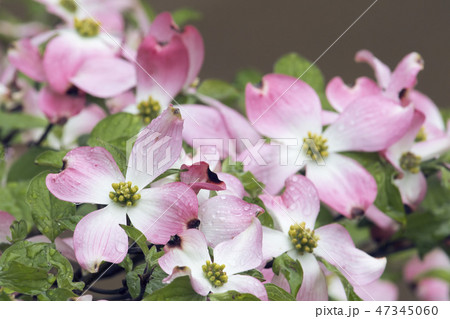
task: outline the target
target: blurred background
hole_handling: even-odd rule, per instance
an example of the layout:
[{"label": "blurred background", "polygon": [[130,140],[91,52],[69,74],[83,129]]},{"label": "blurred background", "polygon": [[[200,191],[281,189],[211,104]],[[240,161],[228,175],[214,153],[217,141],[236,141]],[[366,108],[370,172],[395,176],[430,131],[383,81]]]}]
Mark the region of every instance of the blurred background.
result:
[{"label": "blurred background", "polygon": [[[362,75],[372,76],[372,72],[367,65],[355,63],[353,59],[356,52],[361,49],[369,49],[380,59],[393,68],[402,57],[413,51],[419,52],[425,60],[425,69],[420,73],[418,89],[430,96],[440,107],[450,107],[450,0],[397,0],[393,1],[383,0],[290,0],[232,0],[222,1],[192,0],[188,2],[181,0],[154,0],[147,2],[158,12],[171,11],[188,6],[202,13],[202,18],[194,22],[204,37],[206,49],[205,61],[200,77],[205,78],[218,78],[231,81],[238,70],[249,67],[257,69],[264,73],[271,72],[273,64],[279,57],[288,52],[297,52],[312,61],[316,60],[338,37],[342,36],[317,63],[328,81],[338,74],[350,85],[355,78]],[[25,0],[0,0],[0,18],[5,11],[12,12],[26,19],[30,14],[30,8],[24,7]],[[344,31],[368,9],[366,13],[343,35]]]},{"label": "blurred background", "polygon": [[[232,80],[237,71],[246,67],[255,67],[264,73],[271,72],[273,64],[281,55],[294,51],[314,62],[375,0],[276,0],[254,0],[248,1],[234,0],[220,1],[192,0],[188,2],[181,0],[173,0],[169,1],[155,0],[150,2],[157,11],[173,10],[187,5],[203,13],[203,18],[195,23],[204,37],[206,49],[205,62],[201,73],[201,77],[213,77]],[[372,71],[367,65],[355,63],[353,59],[356,52],[361,49],[368,49],[392,68],[409,52],[418,51],[425,60],[425,69],[419,75],[418,89],[430,96],[441,107],[450,107],[450,1],[444,0],[379,0],[341,37],[317,63],[328,81],[338,74],[348,83],[352,83],[357,76],[365,75],[372,76]]]}]

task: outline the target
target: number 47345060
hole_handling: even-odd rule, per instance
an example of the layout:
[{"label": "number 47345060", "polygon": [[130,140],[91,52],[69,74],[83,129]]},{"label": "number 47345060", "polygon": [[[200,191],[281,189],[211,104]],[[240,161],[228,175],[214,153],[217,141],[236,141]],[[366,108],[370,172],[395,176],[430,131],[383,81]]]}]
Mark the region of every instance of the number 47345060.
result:
[{"label": "number 47345060", "polygon": [[434,316],[438,314],[438,307],[436,306],[404,306],[400,307],[394,306],[380,306],[376,309],[375,313],[376,312],[380,315],[409,315],[407,316],[416,315],[434,315]]}]

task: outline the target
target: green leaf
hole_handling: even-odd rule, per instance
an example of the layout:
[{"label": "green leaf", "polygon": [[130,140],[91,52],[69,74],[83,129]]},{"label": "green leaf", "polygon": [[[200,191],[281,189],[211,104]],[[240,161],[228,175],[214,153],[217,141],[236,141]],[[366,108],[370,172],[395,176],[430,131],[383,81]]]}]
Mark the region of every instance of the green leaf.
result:
[{"label": "green leaf", "polygon": [[156,16],[156,12],[155,11],[151,6],[149,2],[150,1],[144,0],[140,0],[140,3],[144,10],[146,14],[150,21],[153,21]]},{"label": "green leaf", "polygon": [[223,161],[222,171],[225,173],[228,173],[236,177],[240,180],[244,187],[245,191],[249,194],[251,198],[255,198],[259,196],[263,191],[265,185],[257,180],[253,174],[249,171],[243,171],[243,163],[239,162],[233,162],[228,158]]},{"label": "green leaf", "polygon": [[1,181],[5,180],[6,173],[6,169],[5,152],[4,147],[0,142],[0,179]]},{"label": "green leaf", "polygon": [[435,215],[428,213],[417,213],[409,215],[407,219],[407,226],[405,232],[405,237],[413,241],[416,245],[421,256],[423,256],[429,251],[438,245],[440,245],[445,238],[450,234],[450,216],[447,210],[446,214]]},{"label": "green leaf", "polygon": [[202,82],[198,89],[198,93],[217,99],[225,104],[230,105],[234,103],[239,96],[239,91],[230,84],[224,81],[216,79],[207,79]]},{"label": "green leaf", "polygon": [[0,287],[0,301],[10,301],[14,300],[11,296],[2,289]]},{"label": "green leaf", "polygon": [[362,300],[354,291],[353,287],[337,268],[329,263],[324,259],[319,257],[317,257],[320,262],[323,263],[326,268],[330,271],[337,275],[341,281],[343,285],[346,295],[348,301],[360,301]]},{"label": "green leaf", "polygon": [[93,204],[83,203],[85,204],[78,205],[77,208],[77,215],[84,216],[85,216],[90,213],[96,210],[97,210],[97,206]]},{"label": "green leaf", "polygon": [[178,26],[183,26],[187,24],[187,22],[200,20],[202,17],[202,13],[194,9],[188,8],[182,8],[173,12],[172,15],[173,19]]},{"label": "green leaf", "polygon": [[[59,222],[65,229],[73,231],[75,230],[76,226],[80,221],[83,217],[82,215],[72,215],[74,216],[68,216],[64,218],[59,220]],[[77,214],[80,212],[78,211],[77,211]]]},{"label": "green leaf", "polygon": [[320,70],[316,65],[312,65],[310,61],[301,56],[296,53],[288,53],[277,60],[274,66],[274,72],[276,73],[288,75],[293,77],[298,78],[307,83],[314,89],[317,91],[323,91],[325,87],[324,78]]},{"label": "green leaf", "polygon": [[244,91],[246,86],[248,83],[255,84],[259,83],[262,79],[263,75],[260,71],[253,69],[243,69],[237,73],[235,77],[234,84],[237,89],[241,91]]},{"label": "green leaf", "polygon": [[242,293],[232,290],[231,290],[224,293],[213,293],[208,295],[208,299],[212,301],[259,301],[260,299],[253,295],[248,293]]},{"label": "green leaf", "polygon": [[18,220],[24,219],[27,223],[29,232],[34,224],[30,208],[26,201],[26,198],[28,186],[28,182],[13,182],[7,184],[5,188],[0,188],[0,210],[6,211],[12,215]]},{"label": "green leaf", "polygon": [[167,275],[163,270],[162,270],[160,266],[156,264],[156,265],[152,266],[153,268],[152,275],[151,273],[150,279],[145,289],[145,292],[147,296],[152,294],[156,291],[162,288],[168,286],[161,281],[168,276]]},{"label": "green leaf", "polygon": [[393,180],[397,173],[394,167],[376,153],[359,153],[347,152],[346,155],[356,160],[369,171],[376,181],[378,190],[376,199],[374,203],[376,207],[390,217],[403,225],[406,223],[406,216],[403,203],[400,192],[393,182]]},{"label": "green leaf", "polygon": [[67,153],[67,151],[56,151],[48,150],[50,151],[45,151],[37,156],[35,160],[35,164],[40,166],[44,166],[59,169],[61,169],[63,165],[63,159]]},{"label": "green leaf", "polygon": [[152,268],[158,265],[158,260],[164,253],[164,251],[163,250],[159,251],[158,252],[156,246],[152,246],[149,251],[149,252],[146,257],[146,260],[149,265],[150,268]]},{"label": "green leaf", "polygon": [[17,129],[21,130],[23,129],[27,129],[45,127],[47,124],[47,120],[44,118],[37,117],[24,113],[6,113],[0,111],[0,128],[6,131],[8,130]]},{"label": "green leaf", "polygon": [[9,263],[10,267],[5,270],[2,268],[0,271],[0,286],[5,287],[19,293],[34,295],[42,293],[49,289],[52,285],[53,281],[48,275],[46,271],[42,269],[36,269],[32,267],[24,265],[17,262],[13,261]]},{"label": "green leaf", "polygon": [[250,197],[254,198],[262,194],[263,190],[265,187],[265,185],[257,180],[253,174],[249,171],[247,171],[236,177],[238,177],[239,178],[243,185],[245,190],[250,196]]},{"label": "green leaf", "polygon": [[67,301],[77,297],[79,297],[69,289],[59,288],[54,288],[56,289],[51,289],[44,293],[38,296],[38,299],[44,301]]},{"label": "green leaf", "polygon": [[263,285],[265,286],[268,295],[268,299],[271,301],[295,301],[295,298],[290,294],[283,289],[273,284],[269,283]]},{"label": "green leaf", "polygon": [[117,113],[102,119],[94,128],[88,141],[88,145],[92,146],[96,146],[99,140],[110,144],[118,148],[123,152],[126,152],[127,141],[132,140],[139,132],[142,126],[142,122],[140,118],[134,115],[127,113]]},{"label": "green leaf", "polygon": [[123,261],[117,265],[123,268],[124,268],[125,272],[129,272],[133,270],[133,262],[129,255],[126,255],[126,256]]},{"label": "green leaf", "polygon": [[[4,278],[8,278],[7,282],[3,281],[0,285],[11,289],[15,289],[18,292],[29,294],[37,294],[42,293],[50,288],[56,278],[59,288],[65,288],[70,290],[77,289],[81,290],[85,283],[73,283],[73,270],[69,261],[65,258],[55,249],[53,244],[41,243],[33,243],[25,241],[21,241],[14,244],[4,251],[0,259],[0,280],[4,280]],[[57,271],[55,277],[53,269]]]},{"label": "green leaf", "polygon": [[448,200],[450,197],[450,189],[445,188],[442,184],[442,179],[435,175],[427,178],[427,192],[425,197],[420,206],[420,210],[427,213],[435,215],[442,215],[447,214],[450,210],[450,204]]},{"label": "green leaf", "polygon": [[172,283],[171,283],[160,289],[155,291],[143,300],[150,301],[202,301],[206,299],[206,297],[197,294],[191,287],[189,276],[177,277]]},{"label": "green leaf", "polygon": [[235,79],[233,85],[237,88],[239,92],[238,103],[238,111],[245,115],[245,88],[248,83],[250,83],[254,85],[260,83],[262,79],[262,73],[257,70],[253,69],[245,69],[240,71],[236,74]]},{"label": "green leaf", "polygon": [[298,292],[301,286],[303,279],[303,270],[301,265],[298,260],[294,260],[285,253],[280,256],[274,259],[272,268],[274,273],[278,275],[282,274],[285,277],[289,284],[292,297],[296,298]]},{"label": "green leaf", "polygon": [[27,237],[28,233],[28,228],[27,224],[25,220],[15,220],[10,227],[11,235],[11,242],[15,243],[15,242],[23,240]]},{"label": "green leaf", "polygon": [[416,281],[419,281],[426,278],[432,278],[439,279],[445,281],[450,284],[450,271],[446,269],[433,269],[420,274],[420,275],[415,278]]},{"label": "green leaf", "polygon": [[129,293],[133,299],[137,298],[140,294],[141,290],[141,280],[138,273],[134,272],[135,271],[131,271],[127,273],[125,277]]},{"label": "green leaf", "polygon": [[442,166],[440,167],[442,186],[448,190],[450,190],[450,171],[446,166]]},{"label": "green leaf", "polygon": [[264,209],[264,212],[258,215],[258,218],[262,225],[271,228],[275,227],[274,226],[273,219],[267,211],[267,209],[264,204],[262,200],[258,197],[251,198],[246,196],[242,199],[249,203],[257,205]]},{"label": "green leaf", "polygon": [[20,158],[14,162],[10,169],[8,173],[8,182],[13,182],[28,181],[41,172],[48,169],[45,167],[39,166],[35,164],[35,160],[39,155],[45,151],[45,149],[37,147],[32,147],[24,154]]},{"label": "green leaf", "polygon": [[125,225],[120,225],[121,228],[124,229],[128,236],[130,238],[136,243],[137,243],[140,248],[146,257],[149,253],[149,249],[147,245],[147,241],[145,236],[137,229],[133,227]]},{"label": "green leaf", "polygon": [[266,281],[262,273],[259,271],[255,269],[252,269],[250,270],[239,273],[239,275],[245,275],[253,277],[257,279],[262,282]]},{"label": "green leaf", "polygon": [[241,162],[233,162],[231,158],[229,157],[225,159],[222,164],[222,171],[226,173],[228,173],[234,175],[238,174],[243,173],[244,167],[243,163]]},{"label": "green leaf", "polygon": [[39,231],[47,237],[53,242],[60,233],[66,229],[60,222],[73,215],[76,213],[76,209],[73,203],[62,201],[58,199],[48,191],[45,180],[48,172],[43,172],[34,178],[30,183],[27,195],[27,201],[31,208],[33,219]]}]

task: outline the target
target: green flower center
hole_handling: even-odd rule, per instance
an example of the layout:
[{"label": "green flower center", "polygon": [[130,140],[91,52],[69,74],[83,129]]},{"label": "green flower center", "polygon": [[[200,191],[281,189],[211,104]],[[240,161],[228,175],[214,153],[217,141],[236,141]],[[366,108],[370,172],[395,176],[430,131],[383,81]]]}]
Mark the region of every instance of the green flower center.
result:
[{"label": "green flower center", "polygon": [[143,101],[139,103],[137,107],[138,107],[139,115],[142,117],[144,124],[148,124],[155,118],[159,115],[161,108],[159,102],[151,97],[146,101]]},{"label": "green flower center", "polygon": [[60,0],[59,2],[60,6],[61,6],[65,9],[71,13],[75,13],[76,12],[78,8],[76,2],[73,0]]},{"label": "green flower center", "polygon": [[291,225],[288,233],[291,239],[291,241],[296,250],[302,255],[306,252],[307,253],[312,253],[314,248],[316,248],[319,237],[314,234],[314,230],[311,231],[309,228],[305,228],[306,225],[304,221],[303,223]]},{"label": "green flower center", "polygon": [[226,273],[226,272],[223,271],[225,267],[225,265],[219,265],[216,263],[212,263],[208,260],[207,260],[205,265],[202,266],[202,269],[206,278],[215,286],[218,287],[222,286],[228,281],[228,277]]},{"label": "green flower center", "polygon": [[308,137],[304,138],[304,142],[308,146],[307,155],[312,156],[310,157],[314,160],[318,160],[317,156],[319,153],[322,158],[326,158],[329,154],[327,150],[328,150],[327,139],[322,137],[321,135],[313,134],[310,132],[308,132]]},{"label": "green flower center", "polygon": [[78,33],[83,37],[93,37],[99,34],[100,30],[100,23],[95,20],[90,18],[82,19],[82,20],[75,18],[74,23],[75,28]]},{"label": "green flower center", "polygon": [[113,191],[109,193],[109,197],[115,202],[123,205],[128,207],[136,205],[136,202],[141,198],[141,194],[136,194],[139,190],[138,186],[132,186],[132,182],[128,181],[130,182],[126,182],[114,183],[112,185]]},{"label": "green flower center", "polygon": [[400,166],[403,170],[408,171],[414,174],[419,173],[420,169],[421,157],[414,154],[410,152],[405,152],[407,153],[403,153],[400,159]]},{"label": "green flower center", "polygon": [[427,137],[426,131],[425,130],[423,126],[422,126],[419,131],[415,139],[415,142],[421,142],[426,141]]}]

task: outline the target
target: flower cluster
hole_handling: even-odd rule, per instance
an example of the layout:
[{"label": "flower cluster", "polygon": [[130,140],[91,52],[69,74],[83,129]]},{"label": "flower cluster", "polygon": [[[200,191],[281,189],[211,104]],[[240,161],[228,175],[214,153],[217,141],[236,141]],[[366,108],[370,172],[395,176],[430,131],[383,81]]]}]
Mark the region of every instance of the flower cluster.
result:
[{"label": "flower cluster", "polygon": [[[282,296],[287,300],[394,300],[398,298],[397,284],[382,278],[390,254],[399,248],[410,252],[403,279],[413,285],[418,297],[427,300],[448,300],[449,286],[439,271],[449,274],[449,257],[440,247],[448,246],[448,203],[431,208],[428,196],[449,192],[450,128],[432,100],[414,88],[425,61],[416,53],[407,54],[393,71],[368,51],[359,51],[354,59],[372,66],[377,81],[362,76],[350,87],[338,76],[321,86],[296,76],[290,71],[307,61],[295,54],[286,60],[289,71],[247,75],[244,85],[234,87],[224,82],[215,88],[214,81],[200,81],[198,77],[204,58],[204,40],[194,25],[178,26],[168,11],[149,18],[138,1],[60,1],[38,0],[48,12],[60,18],[60,25],[54,29],[30,31],[7,52],[7,67],[1,70],[0,99],[0,134],[5,161],[0,163],[1,195],[9,203],[0,205],[0,269],[14,279],[0,279],[0,292],[12,300],[20,295],[36,295],[45,300],[89,298],[90,278],[110,272],[111,264],[126,273],[123,298],[160,300],[182,286],[192,292],[178,298],[201,300],[273,300]],[[37,260],[41,258],[67,265],[55,276]],[[27,286],[17,269],[36,269]],[[239,97],[227,101],[226,87]],[[424,236],[438,227],[441,232],[432,238]],[[27,207],[20,206],[21,196],[26,197]],[[67,258],[78,270],[74,274]]]}]

